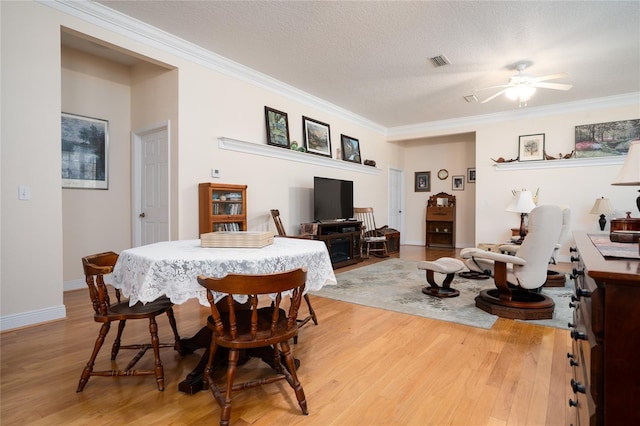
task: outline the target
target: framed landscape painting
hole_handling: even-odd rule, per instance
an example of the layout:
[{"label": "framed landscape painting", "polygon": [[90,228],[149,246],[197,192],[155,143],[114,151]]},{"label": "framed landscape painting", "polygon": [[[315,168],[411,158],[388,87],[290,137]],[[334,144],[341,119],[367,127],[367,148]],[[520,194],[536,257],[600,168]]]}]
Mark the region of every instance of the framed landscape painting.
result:
[{"label": "framed landscape painting", "polygon": [[594,124],[580,125],[575,127],[575,154],[576,158],[588,158],[626,155],[629,149],[629,145],[633,140],[640,139],[640,119],[629,120]]},{"label": "framed landscape painting", "polygon": [[273,109],[269,107],[265,106],[265,115],[267,135],[267,143],[270,145],[289,148],[290,144],[289,134],[288,117],[287,113]]},{"label": "framed landscape painting", "polygon": [[328,124],[303,116],[303,132],[305,145],[307,152],[324,156],[331,157],[330,127]]},{"label": "framed landscape painting", "polygon": [[341,136],[342,160],[348,161],[356,163],[361,164],[361,158],[360,151],[359,140],[343,134]]},{"label": "framed landscape painting", "polygon": [[109,136],[108,129],[108,121],[66,113],[62,113],[61,120],[61,144],[62,166],[61,175],[63,188],[108,189],[108,172],[109,168],[108,159]]}]

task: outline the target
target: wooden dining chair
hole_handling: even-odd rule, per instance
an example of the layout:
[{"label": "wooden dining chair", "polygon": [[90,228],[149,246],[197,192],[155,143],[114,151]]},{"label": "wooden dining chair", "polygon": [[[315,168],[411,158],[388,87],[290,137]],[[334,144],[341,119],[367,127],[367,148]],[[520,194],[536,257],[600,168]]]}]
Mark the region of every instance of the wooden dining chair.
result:
[{"label": "wooden dining chair", "polygon": [[[284,226],[280,217],[280,213],[278,209],[271,209],[270,212],[273,219],[279,236],[282,237],[304,239],[314,239],[313,235],[308,233],[291,236],[287,235]],[[298,320],[300,328],[311,320],[312,320],[315,325],[318,325],[318,320],[315,312],[312,307],[309,296],[305,293],[304,298],[308,308],[309,315],[299,320]],[[294,343],[297,343],[299,337],[295,336]]]},{"label": "wooden dining chair", "polygon": [[[84,368],[76,392],[81,392],[91,376],[124,376],[155,375],[158,390],[164,391],[164,372],[160,357],[159,348],[172,347],[182,354],[180,339],[177,329],[171,302],[168,298],[162,297],[146,304],[139,302],[133,306],[129,306],[129,300],[121,300],[120,290],[115,289],[115,301],[112,303],[107,286],[104,281],[104,275],[112,272],[119,255],[110,251],[81,258],[94,314],[94,321],[102,323],[99,333],[89,360]],[[131,349],[139,351],[124,369],[94,370],[94,365],[98,354],[110,329],[111,323],[118,321],[118,331],[113,344],[111,354],[111,361],[115,361],[120,349]],[[127,320],[138,320],[149,319],[150,343],[121,345],[121,339]],[[167,314],[175,339],[174,343],[159,343],[156,316],[163,314]],[[149,348],[153,349],[155,360],[154,369],[132,369]]]},{"label": "wooden dining chair", "polygon": [[[267,384],[285,379],[294,391],[303,414],[308,414],[304,391],[297,376],[294,359],[288,341],[296,335],[299,327],[297,317],[306,281],[306,267],[286,272],[270,274],[252,275],[229,274],[222,278],[198,277],[199,284],[208,290],[207,295],[211,308],[211,315],[206,323],[212,331],[212,338],[207,365],[204,372],[204,378],[221,409],[220,418],[220,425],[228,425],[231,417],[231,404],[232,392]],[[253,349],[270,346],[273,350],[273,362],[269,362],[275,370],[275,374],[250,381],[234,384],[240,351]],[[212,376],[214,360],[218,347],[228,348],[228,354],[226,387],[221,388],[216,385]],[[226,295],[226,301],[215,302],[214,292]],[[235,303],[233,295],[247,297],[247,303]],[[270,303],[259,304],[259,298],[271,296]],[[291,300],[287,308],[282,302],[287,299]],[[283,357],[285,366],[280,362]]]}]

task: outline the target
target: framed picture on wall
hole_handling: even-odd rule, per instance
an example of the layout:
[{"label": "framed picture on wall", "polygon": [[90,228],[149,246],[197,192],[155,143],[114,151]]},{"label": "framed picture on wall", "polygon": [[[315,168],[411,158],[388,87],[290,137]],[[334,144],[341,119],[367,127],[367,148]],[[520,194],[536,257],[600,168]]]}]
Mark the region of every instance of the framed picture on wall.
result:
[{"label": "framed picture on wall", "polygon": [[474,168],[468,168],[467,171],[467,181],[470,183],[475,183],[476,181],[476,169]]},{"label": "framed picture on wall", "polygon": [[61,120],[61,151],[62,159],[61,166],[62,188],[108,189],[108,177],[109,167],[108,156],[109,142],[108,121],[100,119],[66,113],[62,113]]},{"label": "framed picture on wall", "polygon": [[519,156],[518,158],[520,162],[531,161],[544,160],[544,148],[545,134],[534,134],[530,135],[524,135],[519,137]]},{"label": "framed picture on wall", "polygon": [[324,156],[331,157],[330,127],[328,124],[303,116],[303,133],[305,145],[307,152]]},{"label": "framed picture on wall", "polygon": [[360,151],[359,140],[343,134],[341,136],[342,158],[343,160],[361,164],[361,158]]},{"label": "framed picture on wall", "polygon": [[267,135],[267,143],[270,145],[277,146],[285,148],[289,148],[290,144],[289,134],[288,117],[287,113],[273,109],[269,107],[265,106],[265,115]]},{"label": "framed picture on wall", "polygon": [[464,190],[464,181],[465,177],[463,175],[459,175],[457,176],[452,176],[452,190],[456,191],[460,191]]},{"label": "framed picture on wall", "polygon": [[430,171],[424,171],[422,172],[415,172],[415,176],[414,189],[415,192],[431,192],[430,185]]}]

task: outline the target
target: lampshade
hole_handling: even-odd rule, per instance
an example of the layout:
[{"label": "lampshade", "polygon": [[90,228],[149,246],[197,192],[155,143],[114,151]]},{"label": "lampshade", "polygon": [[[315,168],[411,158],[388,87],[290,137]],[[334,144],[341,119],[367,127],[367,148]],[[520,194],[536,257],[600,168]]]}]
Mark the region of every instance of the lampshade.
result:
[{"label": "lampshade", "polygon": [[609,199],[603,197],[595,200],[595,202],[589,214],[603,214],[605,215],[615,212],[611,204]]},{"label": "lampshade", "polygon": [[517,193],[515,201],[510,204],[507,208],[506,211],[521,213],[528,213],[536,207],[533,198],[532,193],[528,190],[524,189]]},{"label": "lampshade", "polygon": [[630,144],[627,156],[621,170],[612,185],[629,186],[633,186],[640,185],[640,140],[635,140]]}]

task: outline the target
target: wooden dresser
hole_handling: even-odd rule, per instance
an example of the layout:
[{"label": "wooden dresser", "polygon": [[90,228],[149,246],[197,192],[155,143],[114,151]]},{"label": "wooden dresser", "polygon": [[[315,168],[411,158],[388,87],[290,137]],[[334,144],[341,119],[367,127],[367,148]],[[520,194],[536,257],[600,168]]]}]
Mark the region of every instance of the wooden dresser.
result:
[{"label": "wooden dresser", "polygon": [[613,260],[605,259],[585,232],[574,232],[576,247],[571,247],[575,290],[571,304],[574,309],[573,322],[569,324],[572,340],[572,351],[568,355],[574,373],[570,385],[574,393],[568,404],[576,411],[572,425],[640,425],[640,366],[635,364],[640,361],[640,260],[617,259]]}]

